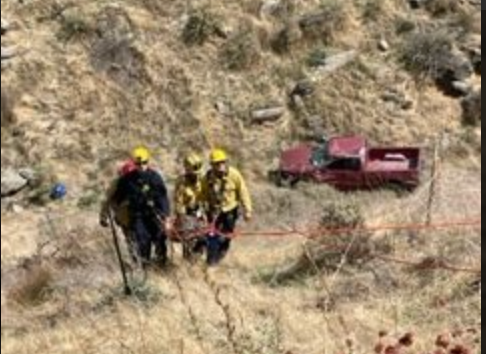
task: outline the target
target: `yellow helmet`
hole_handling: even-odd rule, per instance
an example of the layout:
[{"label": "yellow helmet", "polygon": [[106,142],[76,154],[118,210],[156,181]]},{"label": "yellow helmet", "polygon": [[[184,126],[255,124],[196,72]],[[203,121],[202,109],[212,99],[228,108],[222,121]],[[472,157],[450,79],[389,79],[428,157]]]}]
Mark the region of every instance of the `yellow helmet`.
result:
[{"label": "yellow helmet", "polygon": [[203,166],[203,159],[197,154],[196,153],[192,153],[187,156],[184,160],[184,165],[186,169],[190,171],[198,174],[202,172]]},{"label": "yellow helmet", "polygon": [[140,164],[145,164],[149,162],[151,157],[151,155],[150,151],[146,148],[141,146],[134,149],[132,153],[132,158],[135,163]]},{"label": "yellow helmet", "polygon": [[214,164],[223,163],[228,161],[228,156],[226,152],[224,150],[220,149],[216,149],[211,152],[210,159],[211,163]]}]

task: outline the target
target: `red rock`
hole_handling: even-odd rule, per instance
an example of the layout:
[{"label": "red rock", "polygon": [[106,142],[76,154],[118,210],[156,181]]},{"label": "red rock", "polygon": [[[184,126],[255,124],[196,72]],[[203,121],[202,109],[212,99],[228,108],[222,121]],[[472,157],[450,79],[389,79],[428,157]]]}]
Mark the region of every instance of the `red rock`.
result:
[{"label": "red rock", "polygon": [[449,354],[472,354],[472,350],[463,345],[456,345],[456,346],[452,348],[449,352]]},{"label": "red rock", "polygon": [[414,345],[414,334],[412,333],[407,333],[399,340],[399,344],[402,346],[406,347],[410,347]]},{"label": "red rock", "polygon": [[379,337],[382,338],[384,338],[388,336],[388,332],[386,331],[380,331],[379,333]]},{"label": "red rock", "polygon": [[384,354],[400,354],[400,349],[398,347],[394,346],[390,346],[386,348]]},{"label": "red rock", "polygon": [[451,344],[451,339],[449,335],[443,334],[438,337],[436,341],[436,346],[440,348],[447,349],[448,349]]},{"label": "red rock", "polygon": [[385,345],[382,343],[378,343],[375,347],[374,351],[375,353],[376,354],[381,354],[383,353],[385,349]]}]

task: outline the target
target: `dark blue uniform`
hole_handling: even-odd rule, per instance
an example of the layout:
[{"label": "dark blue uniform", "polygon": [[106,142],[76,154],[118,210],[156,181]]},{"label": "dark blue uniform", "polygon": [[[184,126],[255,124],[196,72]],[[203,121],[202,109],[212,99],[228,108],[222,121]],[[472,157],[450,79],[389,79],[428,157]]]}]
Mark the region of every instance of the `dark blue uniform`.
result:
[{"label": "dark blue uniform", "polygon": [[150,169],[145,171],[137,170],[121,178],[119,182],[117,190],[113,199],[117,204],[128,200],[130,219],[130,229],[135,238],[137,245],[138,253],[142,261],[146,264],[151,261],[152,247],[155,244],[157,260],[158,262],[165,263],[167,259],[167,237],[163,229],[162,223],[166,218],[170,216],[170,204],[166,186],[160,174]]}]

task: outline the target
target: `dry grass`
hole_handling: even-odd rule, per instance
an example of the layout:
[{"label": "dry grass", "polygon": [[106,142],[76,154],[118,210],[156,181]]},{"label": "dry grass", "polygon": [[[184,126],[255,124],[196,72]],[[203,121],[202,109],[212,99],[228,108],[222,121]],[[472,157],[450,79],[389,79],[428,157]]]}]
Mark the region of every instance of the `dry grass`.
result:
[{"label": "dry grass", "polygon": [[9,296],[10,301],[26,308],[39,306],[49,301],[49,295],[52,290],[51,285],[52,287],[53,276],[51,272],[46,268],[39,265],[37,266],[34,265],[29,267],[26,271],[26,273],[10,291]]},{"label": "dry grass", "polygon": [[304,36],[308,41],[323,43],[327,45],[332,45],[336,42],[337,38],[343,34],[350,27],[350,16],[348,4],[345,2],[333,0],[327,0],[322,2],[319,9],[303,17],[300,21],[300,26]]},{"label": "dry grass", "polygon": [[[2,87],[1,94],[1,120],[2,128],[5,127],[9,126],[13,123],[14,123],[13,103],[12,98],[6,90]],[[3,133],[3,128],[2,131]]]},{"label": "dry grass", "polygon": [[[109,235],[100,234],[93,226],[97,215],[90,213],[69,216],[60,211],[59,217],[45,223],[39,238],[49,240],[38,255],[53,272],[47,287],[51,292],[28,290],[29,294],[53,294],[36,303],[35,310],[19,310],[9,302],[2,302],[2,350],[6,353],[27,353],[43,348],[50,353],[96,352],[101,346],[106,353],[116,353],[122,350],[151,353],[174,349],[194,353],[314,353],[340,353],[352,343],[354,351],[367,353],[380,343],[394,347],[407,331],[415,333],[413,347],[406,352],[418,353],[434,349],[437,335],[464,331],[464,335],[455,339],[451,348],[462,343],[475,350],[481,329],[480,320],[481,298],[478,286],[479,276],[435,270],[418,271],[412,267],[373,259],[352,263],[360,253],[337,256],[338,262],[331,267],[313,262],[311,273],[320,276],[301,277],[283,287],[273,288],[261,276],[301,257],[302,244],[299,237],[238,239],[230,257],[221,268],[207,271],[198,265],[186,266],[177,255],[175,268],[164,274],[151,273],[146,283],[136,271],[131,277],[137,296],[129,300],[122,296],[116,262],[109,244]],[[322,198],[335,200],[324,214],[326,226],[362,224],[364,215],[368,224],[419,221],[426,203],[428,185],[423,189],[401,200],[386,192],[346,195],[314,186],[303,186],[297,191],[274,192],[273,201],[258,212],[266,221],[260,228],[280,227],[273,219],[270,209],[280,200],[282,209],[275,210],[275,218],[287,226],[308,227],[323,216]],[[395,256],[415,261],[438,256],[461,266],[479,266],[481,249],[480,232],[466,230],[462,232],[393,232],[372,234],[374,242],[389,245]],[[436,220],[455,218],[459,207],[467,219],[480,209],[480,172],[460,172],[449,164],[443,172],[435,207]],[[14,258],[2,264],[2,291],[12,294],[19,269]],[[43,276],[35,276],[33,283],[43,286],[22,286],[23,289],[46,289]],[[4,229],[2,247],[11,245],[10,229]],[[301,225],[290,225],[300,216],[312,219]],[[379,340],[377,334],[386,331],[391,336]],[[271,193],[262,189],[262,202]],[[44,274],[39,265],[31,274]],[[10,249],[8,254],[15,254],[18,250]]]},{"label": "dry grass", "polygon": [[224,68],[234,71],[239,71],[251,69],[253,66],[258,64],[261,55],[260,44],[257,37],[252,28],[242,28],[230,38],[221,51],[221,62]]},{"label": "dry grass", "polygon": [[207,9],[194,10],[191,14],[190,14],[182,34],[182,39],[186,45],[192,46],[195,45],[202,45],[214,35],[225,35],[221,28],[220,20]]}]

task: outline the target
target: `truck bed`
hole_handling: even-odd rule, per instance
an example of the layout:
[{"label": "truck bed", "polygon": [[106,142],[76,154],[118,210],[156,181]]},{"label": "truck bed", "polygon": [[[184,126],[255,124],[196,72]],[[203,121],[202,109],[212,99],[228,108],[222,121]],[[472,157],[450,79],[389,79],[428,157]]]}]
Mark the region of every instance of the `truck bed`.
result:
[{"label": "truck bed", "polygon": [[373,148],[368,151],[366,170],[371,172],[378,171],[409,171],[418,170],[420,167],[420,150],[415,148]]}]

